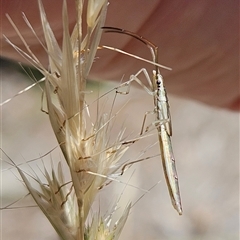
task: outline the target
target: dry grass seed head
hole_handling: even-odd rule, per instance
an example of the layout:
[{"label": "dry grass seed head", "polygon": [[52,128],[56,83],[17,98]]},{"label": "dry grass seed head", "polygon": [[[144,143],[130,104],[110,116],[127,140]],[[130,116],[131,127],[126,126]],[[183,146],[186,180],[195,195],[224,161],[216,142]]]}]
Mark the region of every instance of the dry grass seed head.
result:
[{"label": "dry grass seed head", "polygon": [[[115,172],[119,168],[118,161],[126,151],[129,145],[122,144],[122,133],[119,134],[113,144],[109,144],[109,126],[111,119],[107,114],[100,116],[89,132],[86,128],[85,109],[85,101],[84,96],[86,89],[86,79],[90,71],[101,36],[101,28],[105,19],[107,2],[106,0],[97,1],[89,0],[87,11],[87,23],[88,27],[86,36],[83,37],[81,27],[82,2],[78,0],[77,5],[79,20],[70,36],[68,25],[67,5],[65,0],[63,2],[63,38],[62,49],[58,44],[47,18],[41,1],[39,0],[40,15],[43,29],[46,46],[40,42],[46,51],[49,58],[49,70],[45,69],[31,50],[13,22],[9,17],[10,21],[26,47],[27,53],[17,47],[7,39],[7,40],[13,47],[45,76],[45,91],[49,116],[52,127],[70,169],[74,190],[64,190],[64,182],[62,168],[59,166],[57,178],[53,169],[51,177],[45,169],[45,176],[48,184],[44,185],[39,179],[38,182],[41,188],[41,192],[37,191],[31,184],[23,172],[17,168],[29,191],[41,209],[47,217],[62,239],[82,239],[82,234],[85,221],[88,215],[89,210],[98,190],[108,178],[102,178],[101,175],[107,175]],[[88,239],[117,239],[126,220],[130,207],[128,207],[123,216],[111,231],[107,230],[107,226],[102,219],[98,224],[93,221],[92,226],[98,225],[94,234],[92,232],[92,227],[88,229]],[[25,16],[24,17],[26,22],[37,38],[37,35]],[[96,175],[88,174],[90,172],[96,173]],[[97,237],[91,237],[91,232],[92,234]]]}]

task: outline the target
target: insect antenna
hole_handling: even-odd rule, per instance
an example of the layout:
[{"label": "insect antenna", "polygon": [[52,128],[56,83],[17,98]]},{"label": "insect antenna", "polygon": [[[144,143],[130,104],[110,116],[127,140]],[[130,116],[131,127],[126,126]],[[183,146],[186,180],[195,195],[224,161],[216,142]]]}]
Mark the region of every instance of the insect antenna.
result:
[{"label": "insect antenna", "polygon": [[[113,27],[109,27],[105,26],[107,27],[102,27],[102,28],[104,31],[104,33],[118,33],[130,36],[138,40],[146,45],[150,50],[153,60],[157,65],[158,63],[158,46],[157,46],[153,43],[147,39],[135,33],[124,29]],[[156,69],[155,69],[157,73],[159,72],[159,68],[155,65]]]}]

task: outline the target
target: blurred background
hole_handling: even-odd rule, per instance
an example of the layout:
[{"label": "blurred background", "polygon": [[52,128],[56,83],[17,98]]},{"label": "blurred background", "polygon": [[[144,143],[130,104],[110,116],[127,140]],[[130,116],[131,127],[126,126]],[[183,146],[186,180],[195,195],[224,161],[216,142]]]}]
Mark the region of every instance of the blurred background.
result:
[{"label": "blurred background", "polygon": [[[173,128],[172,142],[177,165],[183,208],[183,216],[179,216],[172,206],[168,193],[162,169],[160,156],[135,164],[125,173],[121,181],[137,187],[126,187],[124,183],[115,182],[102,189],[101,193],[93,207],[92,212],[98,211],[98,204],[101,203],[103,212],[116,202],[122,193],[120,200],[120,213],[130,201],[137,202],[132,209],[120,239],[125,240],[135,239],[140,240],[234,240],[239,239],[239,114],[221,109],[212,108],[193,101],[178,98],[169,94]],[[2,107],[1,116],[1,147],[16,164],[22,163],[45,154],[58,145],[50,126],[47,114],[41,112],[41,89],[37,86],[27,92],[18,96]],[[24,198],[14,206],[26,206],[9,210],[1,210],[1,236],[3,240],[39,239],[59,239],[49,222],[37,207],[30,207],[36,205],[30,196],[23,198],[27,193],[15,169],[9,169],[10,165],[6,163],[7,157],[1,152],[2,156],[1,199],[3,207],[19,199]],[[134,136],[140,133],[144,112],[153,110],[153,104],[152,97],[140,88],[132,86],[129,95],[118,95],[114,108],[115,112],[127,103],[117,117],[113,133],[113,137],[124,124],[127,128],[127,134]],[[18,65],[13,65],[1,58],[1,102],[13,96],[19,91],[33,83],[29,76],[24,73]],[[100,95],[120,83],[100,83],[90,83],[88,87],[93,93],[87,95],[93,120],[96,116],[96,104],[91,103]],[[133,145],[125,156],[124,161],[128,160],[132,161],[138,159],[142,151],[157,141],[157,134],[140,141]],[[39,168],[43,167],[40,159],[30,164],[30,168],[26,163],[21,167],[30,173],[34,172],[40,173]],[[58,149],[42,160],[46,166],[50,165],[51,159],[56,162],[63,159]],[[159,153],[159,147],[156,143],[142,157],[155,155]],[[104,110],[109,111],[112,105],[112,98],[109,94],[103,102]],[[146,194],[141,189],[149,189],[156,184],[158,184]],[[127,81],[127,75],[123,80]]]}]

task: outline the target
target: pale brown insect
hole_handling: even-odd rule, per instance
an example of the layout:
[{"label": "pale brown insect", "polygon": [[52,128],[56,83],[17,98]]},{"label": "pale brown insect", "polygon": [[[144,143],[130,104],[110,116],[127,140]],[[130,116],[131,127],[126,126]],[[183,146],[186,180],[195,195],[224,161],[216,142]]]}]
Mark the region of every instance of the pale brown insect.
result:
[{"label": "pale brown insect", "polygon": [[[172,133],[172,129],[170,113],[169,104],[166,90],[163,83],[163,78],[160,71],[158,64],[158,47],[148,40],[136,34],[126,30],[118,28],[110,27],[103,27],[104,32],[108,32],[119,33],[131,36],[144,43],[150,50],[153,58],[153,62],[156,63],[152,78],[150,78],[148,73],[146,69],[142,69],[127,82],[129,84],[133,81],[138,82],[147,92],[153,96],[154,102],[154,111],[156,118],[155,124],[158,131],[159,144],[162,157],[162,163],[166,181],[168,188],[173,207],[175,208],[180,215],[182,215],[182,208],[180,194],[177,172],[173,152],[171,140]],[[139,73],[143,73],[146,77],[150,87],[150,89],[145,86],[138,77]]]}]

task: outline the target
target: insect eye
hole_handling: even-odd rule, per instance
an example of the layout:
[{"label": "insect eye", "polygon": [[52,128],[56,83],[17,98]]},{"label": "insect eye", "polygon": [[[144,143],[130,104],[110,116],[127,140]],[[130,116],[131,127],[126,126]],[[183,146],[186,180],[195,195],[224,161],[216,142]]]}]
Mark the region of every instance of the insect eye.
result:
[{"label": "insect eye", "polygon": [[160,85],[162,81],[161,80],[159,76],[157,76],[157,84]]}]

